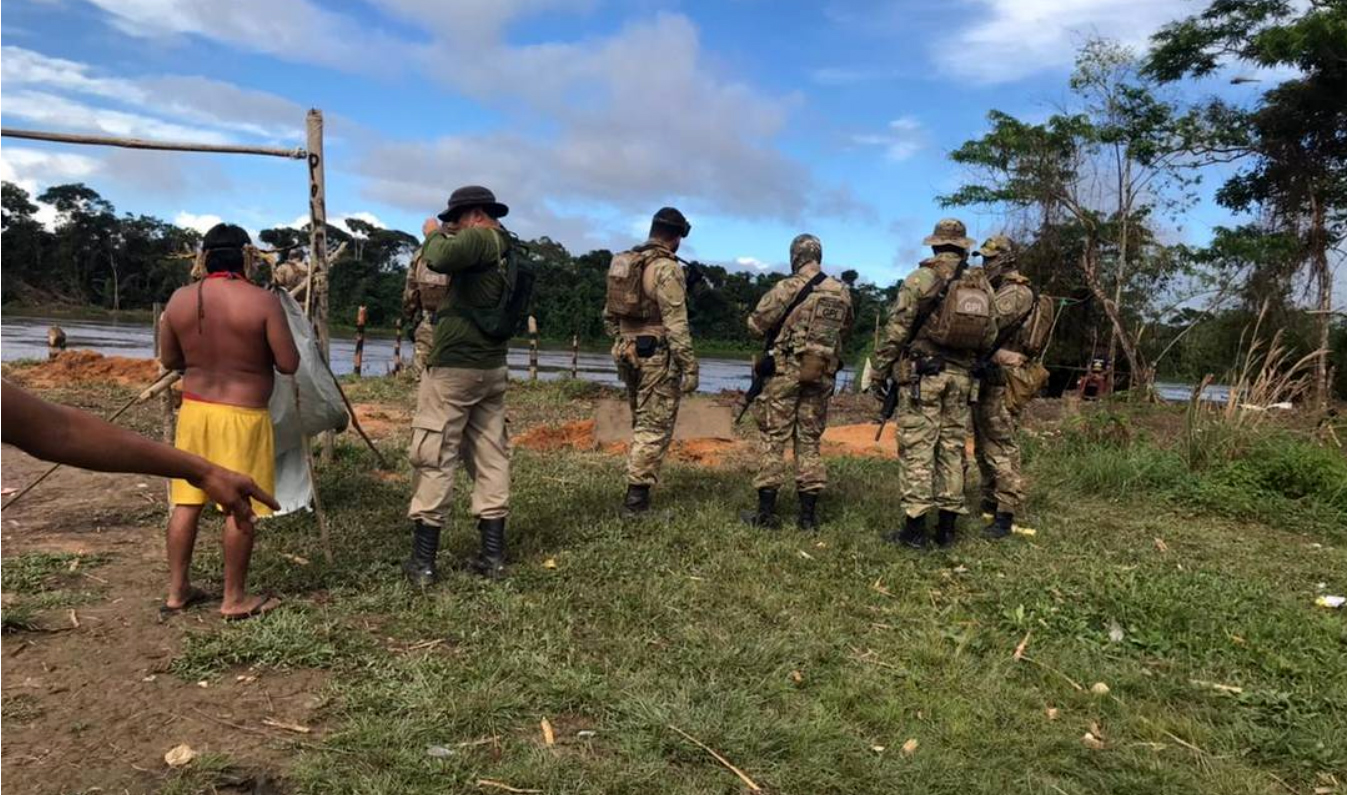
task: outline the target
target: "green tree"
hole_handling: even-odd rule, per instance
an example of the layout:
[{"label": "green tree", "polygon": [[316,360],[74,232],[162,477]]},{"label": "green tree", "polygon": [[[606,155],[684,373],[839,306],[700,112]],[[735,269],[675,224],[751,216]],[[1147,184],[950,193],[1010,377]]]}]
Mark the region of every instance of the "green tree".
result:
[{"label": "green tree", "polygon": [[1339,0],[1310,0],[1306,4],[1284,0],[1215,0],[1202,13],[1167,26],[1155,35],[1147,70],[1161,82],[1212,74],[1231,61],[1259,67],[1294,69],[1297,75],[1266,90],[1250,109],[1235,108],[1214,100],[1208,103],[1208,114],[1225,119],[1223,149],[1230,157],[1240,157],[1242,167],[1218,192],[1218,202],[1236,211],[1262,210],[1272,219],[1276,232],[1292,235],[1300,243],[1300,259],[1315,289],[1319,356],[1316,365],[1316,389],[1319,405],[1326,406],[1330,389],[1328,353],[1331,349],[1333,272],[1329,255],[1347,234],[1347,79],[1347,5]]}]

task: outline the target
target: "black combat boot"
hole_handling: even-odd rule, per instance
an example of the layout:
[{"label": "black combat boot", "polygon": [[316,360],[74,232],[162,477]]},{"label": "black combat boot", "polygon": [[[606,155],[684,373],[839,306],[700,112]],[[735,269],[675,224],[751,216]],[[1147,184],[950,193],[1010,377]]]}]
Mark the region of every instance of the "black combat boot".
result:
[{"label": "black combat boot", "polygon": [[478,524],[481,545],[479,553],[471,562],[472,568],[479,574],[489,579],[498,579],[504,575],[506,538],[505,533],[505,518],[479,519]]},{"label": "black combat boot", "polygon": [[797,528],[802,531],[811,532],[817,531],[818,523],[816,516],[816,509],[819,496],[819,492],[798,492],[799,511],[797,521]]},{"label": "black combat boot", "polygon": [[648,511],[650,507],[650,485],[629,484],[627,490],[621,510],[622,517],[635,517]]},{"label": "black combat boot", "polygon": [[980,509],[981,513],[989,515],[994,515],[997,511],[998,503],[995,499],[989,498],[984,498],[981,500]]},{"label": "black combat boot", "polygon": [[894,544],[901,544],[914,549],[924,549],[927,545],[925,514],[918,517],[906,516],[902,531],[892,532],[885,536],[885,540]]},{"label": "black combat boot", "polygon": [[990,539],[1001,539],[1010,535],[1013,530],[1013,514],[1009,512],[998,511],[995,512],[993,521],[987,525],[983,532],[984,537]]},{"label": "black combat boot", "polygon": [[438,580],[435,562],[440,541],[441,528],[416,521],[413,525],[413,539],[411,556],[402,564],[403,572],[413,584],[423,587],[431,586]]},{"label": "black combat boot", "polygon": [[779,520],[775,512],[778,493],[778,489],[768,488],[757,489],[758,503],[756,510],[741,512],[740,517],[742,521],[754,527],[773,528],[779,527]]},{"label": "black combat boot", "polygon": [[938,518],[938,526],[935,536],[935,543],[942,548],[949,548],[955,543],[958,514],[952,511],[940,510]]}]

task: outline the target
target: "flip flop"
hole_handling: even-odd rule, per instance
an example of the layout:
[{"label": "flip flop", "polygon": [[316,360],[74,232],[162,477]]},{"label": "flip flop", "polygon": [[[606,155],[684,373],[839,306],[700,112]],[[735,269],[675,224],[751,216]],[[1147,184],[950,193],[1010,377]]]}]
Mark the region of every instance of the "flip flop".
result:
[{"label": "flip flop", "polygon": [[266,593],[260,602],[248,611],[242,613],[222,614],[224,620],[230,622],[242,621],[257,617],[262,616],[280,607],[283,603],[281,599],[272,593]]},{"label": "flip flop", "polygon": [[177,607],[170,607],[166,602],[161,604],[158,609],[159,617],[161,621],[173,616],[186,612],[192,608],[211,600],[212,596],[200,588],[192,587],[182,605]]}]

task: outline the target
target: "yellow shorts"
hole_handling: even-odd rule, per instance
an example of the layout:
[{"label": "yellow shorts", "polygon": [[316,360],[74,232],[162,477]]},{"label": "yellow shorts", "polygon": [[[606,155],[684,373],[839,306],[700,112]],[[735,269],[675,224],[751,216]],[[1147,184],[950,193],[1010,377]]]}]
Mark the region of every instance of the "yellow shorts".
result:
[{"label": "yellow shorts", "polygon": [[[250,476],[268,493],[274,493],[275,477],[274,428],[267,408],[248,408],[204,401],[184,395],[177,422],[175,445],[178,449],[198,455],[217,465]],[[172,504],[190,506],[207,504],[208,498],[205,492],[180,479],[172,479],[170,495]],[[271,515],[271,509],[254,500],[253,507],[258,516]]]}]

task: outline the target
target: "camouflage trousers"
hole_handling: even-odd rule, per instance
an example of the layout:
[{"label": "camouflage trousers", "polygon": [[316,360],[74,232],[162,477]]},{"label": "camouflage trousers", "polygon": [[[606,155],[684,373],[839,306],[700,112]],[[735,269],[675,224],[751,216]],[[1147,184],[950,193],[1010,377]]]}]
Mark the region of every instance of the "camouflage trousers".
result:
[{"label": "camouflage trousers", "polygon": [[827,377],[813,384],[801,384],[795,371],[787,370],[768,379],[752,410],[759,428],[759,469],[753,483],[756,489],[780,489],[791,475],[791,465],[786,458],[787,449],[793,443],[796,490],[803,493],[821,493],[827,484],[826,468],[820,453],[820,442],[827,425],[828,406],[833,387],[833,378]]},{"label": "camouflage trousers", "polygon": [[964,478],[967,432],[970,418],[969,399],[973,381],[967,371],[947,366],[942,373],[919,377],[919,395],[913,396],[911,385],[902,385],[897,425],[900,463],[900,489],[903,508],[907,516],[916,517],[924,515],[933,509],[965,513]]},{"label": "camouflage trousers", "polygon": [[626,386],[633,421],[633,436],[627,459],[627,484],[651,486],[658,482],[659,471],[672,439],[681,395],[680,374],[667,348],[661,348],[648,358],[638,359],[630,349],[635,343],[620,339],[612,350],[619,374]]},{"label": "camouflage trousers", "polygon": [[981,476],[981,499],[987,503],[996,503],[998,511],[1015,513],[1023,506],[1024,488],[1021,465],[1021,455],[1017,437],[1017,419],[1006,407],[1004,386],[985,385],[981,391],[980,401],[972,411],[975,442],[975,456]]},{"label": "camouflage trousers", "polygon": [[418,325],[413,334],[414,342],[413,371],[419,377],[426,369],[433,344],[435,327],[427,315]]}]

